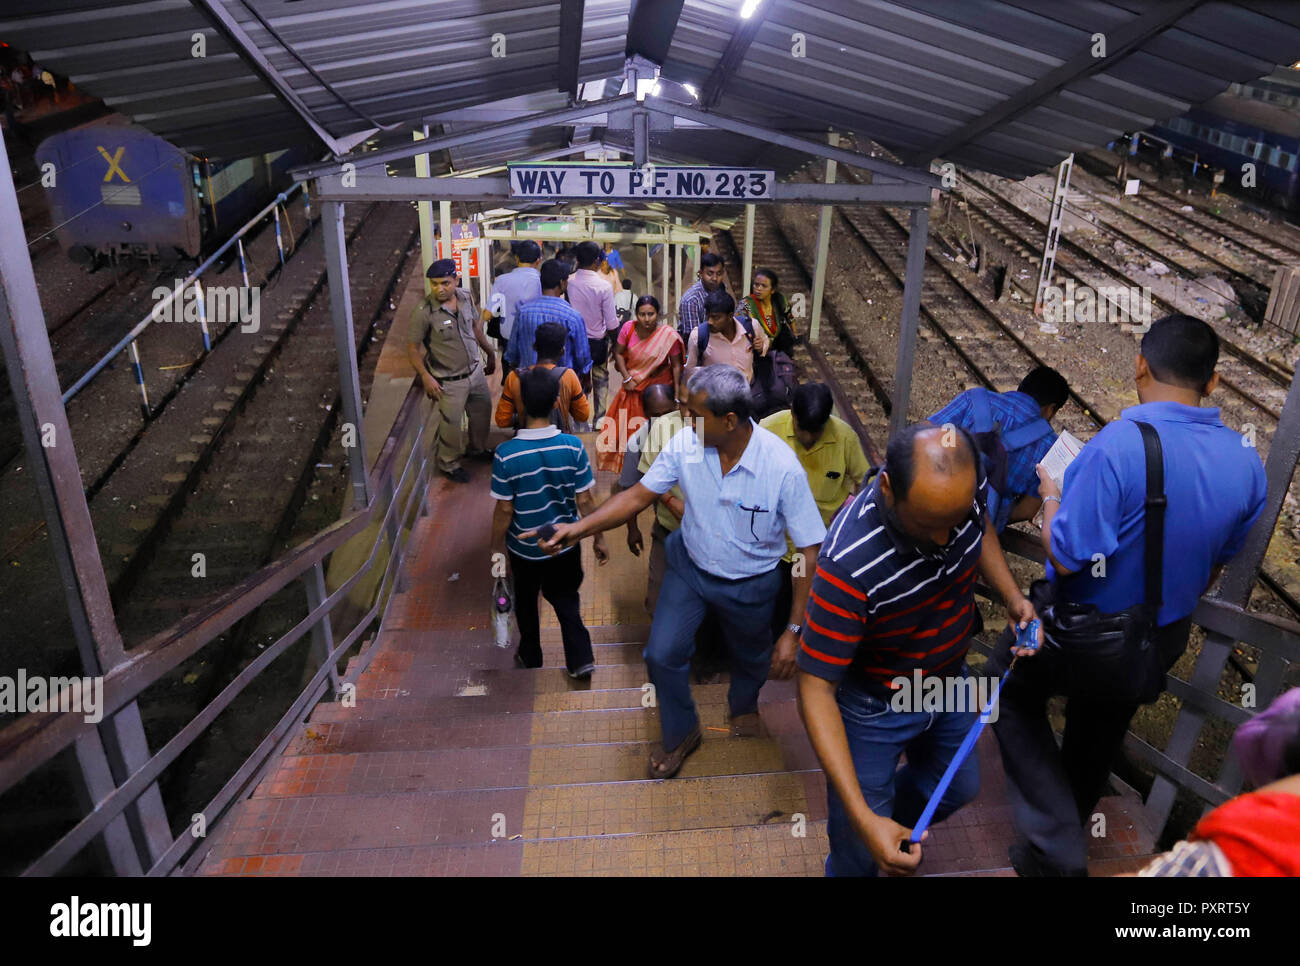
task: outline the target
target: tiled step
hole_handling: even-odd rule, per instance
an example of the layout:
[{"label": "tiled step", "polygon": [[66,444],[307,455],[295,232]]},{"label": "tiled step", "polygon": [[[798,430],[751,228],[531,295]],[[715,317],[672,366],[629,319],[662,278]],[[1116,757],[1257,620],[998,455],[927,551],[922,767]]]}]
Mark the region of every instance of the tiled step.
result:
[{"label": "tiled step", "polygon": [[[428,712],[417,703],[411,705],[412,717],[367,717],[346,716],[334,721],[315,719],[290,744],[285,754],[326,754],[380,751],[412,751],[445,748],[497,748],[524,745],[536,746],[660,740],[661,736],[657,710],[644,708],[582,711],[555,711],[509,714],[499,712],[469,713],[452,718]],[[802,734],[797,711],[789,701],[759,706],[763,725],[774,736]],[[729,735],[725,699],[705,704],[697,697],[697,705],[705,738]]]},{"label": "tiled step", "polygon": [[345,875],[402,876],[499,875],[699,876],[706,875],[768,876],[821,875],[827,847],[825,821],[808,821],[799,836],[790,822],[775,822],[729,828],[618,835],[581,836],[533,841],[507,840],[477,845],[443,845],[358,849],[265,856],[211,857],[202,869],[202,874],[260,875]]},{"label": "tiled step", "polygon": [[488,844],[503,829],[505,839],[520,833],[526,841],[566,836],[641,833],[751,825],[779,819],[788,823],[797,812],[810,820],[826,817],[821,772],[778,772],[727,777],[676,778],[670,781],[647,780],[559,786],[534,790],[518,787],[456,791],[427,791],[248,799],[217,853],[250,855],[349,848],[413,847],[436,844]]},{"label": "tiled step", "polygon": [[[644,780],[652,742],[621,742],[528,748],[512,747],[492,749],[488,754],[478,749],[450,749],[285,756],[259,785],[254,796],[270,798],[510,787],[520,785],[532,787]],[[684,777],[718,776],[767,773],[790,767],[812,769],[818,766],[811,752],[794,762],[773,740],[754,738],[730,738],[705,741],[699,750],[688,758],[680,774]]]}]

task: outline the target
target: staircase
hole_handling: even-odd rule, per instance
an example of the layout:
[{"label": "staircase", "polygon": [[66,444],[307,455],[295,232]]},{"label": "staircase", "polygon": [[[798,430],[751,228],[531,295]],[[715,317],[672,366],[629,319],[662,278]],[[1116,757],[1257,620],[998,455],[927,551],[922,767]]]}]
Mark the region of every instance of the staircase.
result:
[{"label": "staircase", "polygon": [[[488,467],[477,465],[465,487],[434,481],[430,515],[420,519],[412,535],[404,584],[392,601],[373,659],[359,679],[355,706],[323,701],[247,800],[238,803],[213,831],[200,875],[821,875],[827,847],[824,780],[797,715],[793,682],[768,682],[760,698],[765,737],[733,739],[726,728],[725,680],[694,684],[705,740],[674,780],[647,780],[646,759],[659,734],[658,710],[645,707],[647,677],[640,653],[649,630],[643,607],[647,558],[631,556],[621,530],[606,534],[612,560],[599,568],[584,544],[584,616],[592,633],[597,669],[589,682],[574,682],[564,674],[558,627],[543,606],[543,669],[515,669],[511,650],[495,647],[488,617],[490,595]],[[986,780],[981,798],[932,832],[922,871],[935,874],[1006,873],[1010,827],[994,745],[988,735],[979,748]],[[1112,834],[1127,822],[1123,806],[1108,805]],[[600,473],[597,488],[603,496],[613,475]]]}]

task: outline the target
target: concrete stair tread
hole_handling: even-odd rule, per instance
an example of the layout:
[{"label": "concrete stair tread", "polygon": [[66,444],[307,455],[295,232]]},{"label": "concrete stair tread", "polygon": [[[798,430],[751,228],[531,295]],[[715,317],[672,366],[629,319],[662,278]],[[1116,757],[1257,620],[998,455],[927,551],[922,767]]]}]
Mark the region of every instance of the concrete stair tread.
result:
[{"label": "concrete stair tread", "polygon": [[[253,795],[265,798],[391,792],[481,789],[516,786],[535,787],[645,780],[648,754],[657,743],[649,740],[541,747],[520,746],[494,749],[488,755],[479,749],[442,749],[423,751],[381,751],[293,755],[280,759]],[[788,766],[786,757],[775,741],[767,738],[735,738],[711,735],[687,760],[679,774],[684,777],[714,777],[777,772]],[[815,757],[808,753],[800,763],[806,770],[818,767]]]}]

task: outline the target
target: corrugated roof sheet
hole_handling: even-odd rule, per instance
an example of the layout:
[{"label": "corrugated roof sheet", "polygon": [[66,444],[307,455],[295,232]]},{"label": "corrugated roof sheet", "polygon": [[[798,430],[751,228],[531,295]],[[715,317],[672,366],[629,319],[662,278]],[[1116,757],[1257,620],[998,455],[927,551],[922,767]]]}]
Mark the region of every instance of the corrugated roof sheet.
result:
[{"label": "corrugated roof sheet", "polygon": [[[1123,0],[833,0],[817,3],[763,0],[750,22],[739,19],[742,0],[685,0],[661,76],[693,85],[719,111],[762,125],[823,136],[831,128],[876,141],[915,163],[926,163],[939,148],[948,160],[1015,177],[1041,172],[1068,154],[1176,115],[1226,89],[1300,58],[1300,3],[1266,0],[1238,3]],[[328,138],[344,140],[380,125],[434,124],[448,111],[511,104],[540,108],[561,105],[563,3],[510,0],[153,0],[9,0],[0,19],[0,35],[183,149],[218,157],[276,148],[312,135],[290,105],[296,99]],[[622,75],[630,3],[625,0],[587,0],[583,10],[577,81],[591,82]],[[724,164],[760,164],[788,172],[800,160],[753,139],[682,129],[655,135],[651,145],[665,156]],[[442,156],[439,170],[481,167],[603,136],[599,130],[551,127]],[[1135,28],[1164,15],[1168,19],[1136,34],[1133,50],[1087,75],[1095,34],[1103,33],[1113,52]],[[257,53],[237,52],[217,22],[225,18]],[[194,32],[206,36],[207,57],[191,57]],[[291,93],[278,94],[267,78],[278,77]],[[445,131],[478,121],[456,119],[441,125]]]}]

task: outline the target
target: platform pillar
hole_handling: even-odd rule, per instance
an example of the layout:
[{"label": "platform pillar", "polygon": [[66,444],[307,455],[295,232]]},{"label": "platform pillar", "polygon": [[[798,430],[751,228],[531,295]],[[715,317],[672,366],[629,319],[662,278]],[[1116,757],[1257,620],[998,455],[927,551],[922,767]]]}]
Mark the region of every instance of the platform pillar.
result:
[{"label": "platform pillar", "polygon": [[[436,258],[436,244],[433,223],[432,201],[417,201],[417,207],[421,246],[421,261],[425,273]],[[430,177],[430,164],[428,153],[415,155],[415,168],[417,177]],[[421,131],[413,132],[413,139],[418,140],[428,139],[428,125]],[[426,296],[431,292],[430,282],[426,276],[423,283]]]},{"label": "platform pillar", "polygon": [[915,350],[918,333],[918,321],[923,279],[924,262],[928,236],[929,209],[924,206],[911,209],[909,224],[909,238],[902,310],[900,321],[894,390],[890,420],[890,436],[907,426]]},{"label": "platform pillar", "polygon": [[[834,210],[833,206],[822,206],[819,212],[817,251],[814,272],[811,313],[808,335],[809,342],[816,343],[818,339],[829,250],[829,239]],[[829,158],[826,163],[825,184],[835,183],[836,171],[836,161]],[[839,135],[833,132],[829,136],[829,142],[832,147],[838,146]],[[750,248],[748,241],[750,237],[747,231],[747,252]]]},{"label": "platform pillar", "polygon": [[756,215],[756,206],[748,203],[745,207],[745,225],[742,276],[742,291],[738,294],[742,297],[750,293],[752,284],[754,231],[754,223]]},{"label": "platform pillar", "polygon": [[364,508],[369,502],[366,453],[359,377],[350,293],[344,221],[344,207],[340,202],[327,201],[322,204],[321,224],[325,245],[331,311],[338,364],[343,415],[343,431],[347,434],[350,427],[353,445],[348,448],[350,476],[354,509]]}]

